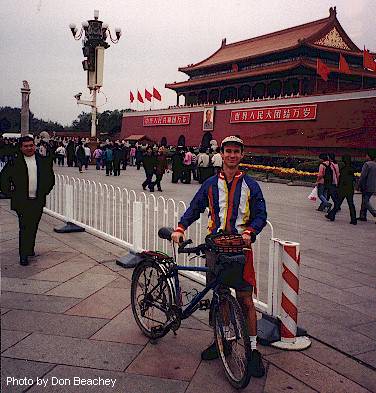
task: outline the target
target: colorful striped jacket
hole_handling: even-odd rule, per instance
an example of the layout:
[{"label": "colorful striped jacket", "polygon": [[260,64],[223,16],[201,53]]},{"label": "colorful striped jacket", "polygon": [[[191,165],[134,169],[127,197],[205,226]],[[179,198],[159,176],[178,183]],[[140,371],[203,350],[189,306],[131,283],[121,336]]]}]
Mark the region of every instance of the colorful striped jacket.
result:
[{"label": "colorful striped jacket", "polygon": [[189,207],[180,219],[179,224],[176,230],[183,232],[195,221],[196,221],[208,206],[209,209],[208,233],[214,234],[221,230],[234,234],[251,233],[259,234],[266,224],[267,215],[265,203],[262,192],[257,182],[248,175],[239,171],[235,174],[230,190],[223,172],[206,180],[198,191],[191,202]]}]

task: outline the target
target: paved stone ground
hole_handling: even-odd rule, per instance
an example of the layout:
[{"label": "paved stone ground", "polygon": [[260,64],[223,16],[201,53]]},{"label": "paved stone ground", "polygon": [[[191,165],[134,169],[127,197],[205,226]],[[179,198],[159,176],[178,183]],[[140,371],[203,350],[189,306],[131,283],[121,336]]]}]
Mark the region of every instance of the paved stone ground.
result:
[{"label": "paved stone ground", "polygon": [[[157,345],[151,343],[141,334],[133,321],[129,299],[131,271],[120,268],[115,264],[115,258],[126,253],[123,249],[86,233],[61,235],[53,232],[53,227],[61,226],[61,222],[47,215],[43,216],[37,238],[36,256],[28,267],[18,266],[17,219],[9,209],[9,202],[2,200],[0,204],[1,237],[0,242],[2,284],[1,307],[2,392],[9,392],[108,392],[229,392],[234,391],[226,381],[219,362],[200,362],[200,351],[210,341],[212,333],[206,323],[206,315],[199,315],[186,321],[176,337],[171,334],[160,340]],[[269,216],[279,237],[302,242],[302,288],[300,322],[313,337],[311,349],[298,353],[285,352],[269,347],[260,347],[267,366],[267,375],[261,379],[253,379],[245,392],[376,392],[376,308],[375,226],[371,221],[355,227],[348,225],[348,211],[345,207],[335,223],[328,222],[306,201],[307,189],[275,184],[261,184],[269,207]],[[118,179],[98,175],[93,169],[82,175],[138,189],[141,175],[133,168]],[[165,194],[177,199],[188,200],[198,186],[177,186],[164,182]],[[74,377],[95,378],[99,377],[117,379],[114,387],[73,386]],[[25,387],[6,384],[6,377],[24,378],[25,376],[36,382],[37,377],[48,379],[48,387],[36,386]],[[58,378],[67,385],[54,386],[50,384]],[[61,172],[77,175],[72,169],[64,168]]]}]

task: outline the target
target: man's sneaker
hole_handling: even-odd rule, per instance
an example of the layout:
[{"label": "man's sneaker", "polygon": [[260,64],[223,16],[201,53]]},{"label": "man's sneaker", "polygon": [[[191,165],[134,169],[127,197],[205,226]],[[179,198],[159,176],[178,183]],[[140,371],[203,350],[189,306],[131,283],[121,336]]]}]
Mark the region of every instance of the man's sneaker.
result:
[{"label": "man's sneaker", "polygon": [[263,364],[260,352],[255,349],[251,351],[251,357],[248,363],[249,364],[250,372],[251,376],[259,378],[263,377],[265,374],[265,368]]},{"label": "man's sneaker", "polygon": [[215,342],[213,343],[201,353],[201,359],[204,360],[213,360],[218,358],[219,356],[216,346],[216,344]]}]

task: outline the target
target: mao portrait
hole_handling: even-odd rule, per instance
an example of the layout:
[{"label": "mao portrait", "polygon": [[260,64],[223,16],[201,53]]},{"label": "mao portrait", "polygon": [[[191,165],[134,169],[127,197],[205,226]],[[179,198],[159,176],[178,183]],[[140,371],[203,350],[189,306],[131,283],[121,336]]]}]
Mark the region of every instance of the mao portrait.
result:
[{"label": "mao portrait", "polygon": [[207,131],[209,130],[213,130],[214,116],[214,107],[210,107],[212,108],[207,108],[204,110],[203,125],[203,130]]}]

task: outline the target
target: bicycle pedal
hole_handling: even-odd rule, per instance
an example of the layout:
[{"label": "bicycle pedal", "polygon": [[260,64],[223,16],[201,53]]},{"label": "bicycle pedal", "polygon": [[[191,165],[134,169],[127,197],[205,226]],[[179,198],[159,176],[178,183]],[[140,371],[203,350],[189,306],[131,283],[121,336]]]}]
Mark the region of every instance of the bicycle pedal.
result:
[{"label": "bicycle pedal", "polygon": [[199,309],[202,310],[206,310],[210,309],[211,301],[208,299],[204,299],[199,302]]},{"label": "bicycle pedal", "polygon": [[154,326],[156,327],[152,327],[151,330],[152,334],[159,334],[164,332],[164,327],[162,326]]}]

